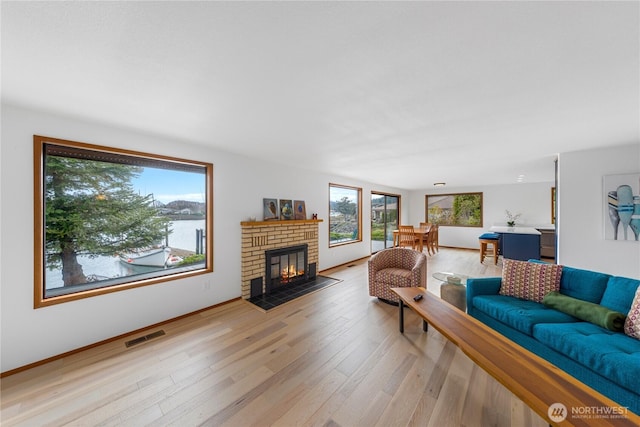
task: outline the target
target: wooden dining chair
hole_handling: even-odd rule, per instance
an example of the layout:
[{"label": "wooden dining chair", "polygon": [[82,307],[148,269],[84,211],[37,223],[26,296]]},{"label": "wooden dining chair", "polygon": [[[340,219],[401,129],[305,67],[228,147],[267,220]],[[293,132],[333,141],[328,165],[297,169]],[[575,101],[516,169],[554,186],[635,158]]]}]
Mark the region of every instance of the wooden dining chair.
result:
[{"label": "wooden dining chair", "polygon": [[422,240],[423,248],[427,248],[428,253],[431,254],[431,250],[429,248],[429,235],[431,228],[432,224],[428,222],[420,222],[421,235],[420,237]]},{"label": "wooden dining chair", "polygon": [[430,254],[434,254],[439,251],[439,247],[438,236],[439,227],[437,224],[433,224],[430,228],[430,230],[428,234],[428,240],[427,245]]},{"label": "wooden dining chair", "polygon": [[399,225],[399,247],[410,247],[416,251],[417,244],[414,226],[410,225]]}]

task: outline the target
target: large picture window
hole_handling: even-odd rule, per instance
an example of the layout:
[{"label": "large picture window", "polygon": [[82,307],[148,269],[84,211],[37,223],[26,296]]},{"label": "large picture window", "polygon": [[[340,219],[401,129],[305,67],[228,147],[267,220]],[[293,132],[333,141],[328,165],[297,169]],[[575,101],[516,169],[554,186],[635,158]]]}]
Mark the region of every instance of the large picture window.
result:
[{"label": "large picture window", "polygon": [[483,227],[482,197],[482,193],[458,193],[456,194],[448,194],[426,195],[426,202],[425,200],[426,211],[425,216],[428,222],[444,226],[479,227]]},{"label": "large picture window", "polygon": [[35,208],[34,307],[39,307],[213,271],[212,237],[213,187],[213,164],[204,163],[39,136],[34,136],[34,158]]},{"label": "large picture window", "polygon": [[361,241],[361,219],[362,189],[360,188],[346,186],[335,184],[329,184],[330,193],[329,210],[329,247]]}]

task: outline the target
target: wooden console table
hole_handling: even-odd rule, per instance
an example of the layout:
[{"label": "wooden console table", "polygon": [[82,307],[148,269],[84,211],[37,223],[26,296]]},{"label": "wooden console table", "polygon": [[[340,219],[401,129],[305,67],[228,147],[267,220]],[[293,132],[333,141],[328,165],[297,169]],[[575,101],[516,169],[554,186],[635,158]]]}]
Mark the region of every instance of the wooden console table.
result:
[{"label": "wooden console table", "polygon": [[[615,402],[584,384],[544,359],[534,354],[482,323],[422,288],[417,287],[391,288],[400,298],[399,308],[400,332],[404,333],[404,306],[407,305],[423,319],[423,330],[427,330],[427,322],[456,345],[472,360],[512,392],[539,415],[553,425],[548,414],[549,407],[555,403],[561,403],[567,408],[568,416],[559,425],[592,426],[595,422],[599,425],[624,426],[640,426],[640,416],[628,410],[621,418],[608,419],[603,417],[593,419],[572,417],[571,408],[623,408]],[[416,302],[413,298],[421,293],[423,298]]]}]

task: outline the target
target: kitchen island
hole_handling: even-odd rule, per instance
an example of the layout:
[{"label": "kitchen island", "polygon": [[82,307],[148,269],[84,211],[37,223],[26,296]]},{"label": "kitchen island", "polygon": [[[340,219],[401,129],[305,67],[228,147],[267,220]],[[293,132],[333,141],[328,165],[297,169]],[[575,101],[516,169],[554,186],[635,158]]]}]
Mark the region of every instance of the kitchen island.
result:
[{"label": "kitchen island", "polygon": [[534,228],[530,227],[522,227],[492,226],[489,230],[500,235],[499,244],[500,253],[505,258],[525,261],[531,259],[540,259],[540,242],[541,232]]}]

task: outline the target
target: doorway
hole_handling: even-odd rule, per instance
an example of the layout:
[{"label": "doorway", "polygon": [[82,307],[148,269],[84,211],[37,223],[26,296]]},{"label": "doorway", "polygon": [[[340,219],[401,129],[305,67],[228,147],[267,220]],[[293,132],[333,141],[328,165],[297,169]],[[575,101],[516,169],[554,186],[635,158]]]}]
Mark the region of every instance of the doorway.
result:
[{"label": "doorway", "polygon": [[374,253],[393,246],[393,231],[398,228],[398,224],[400,200],[400,196],[390,194],[375,192],[371,192],[371,252]]}]

